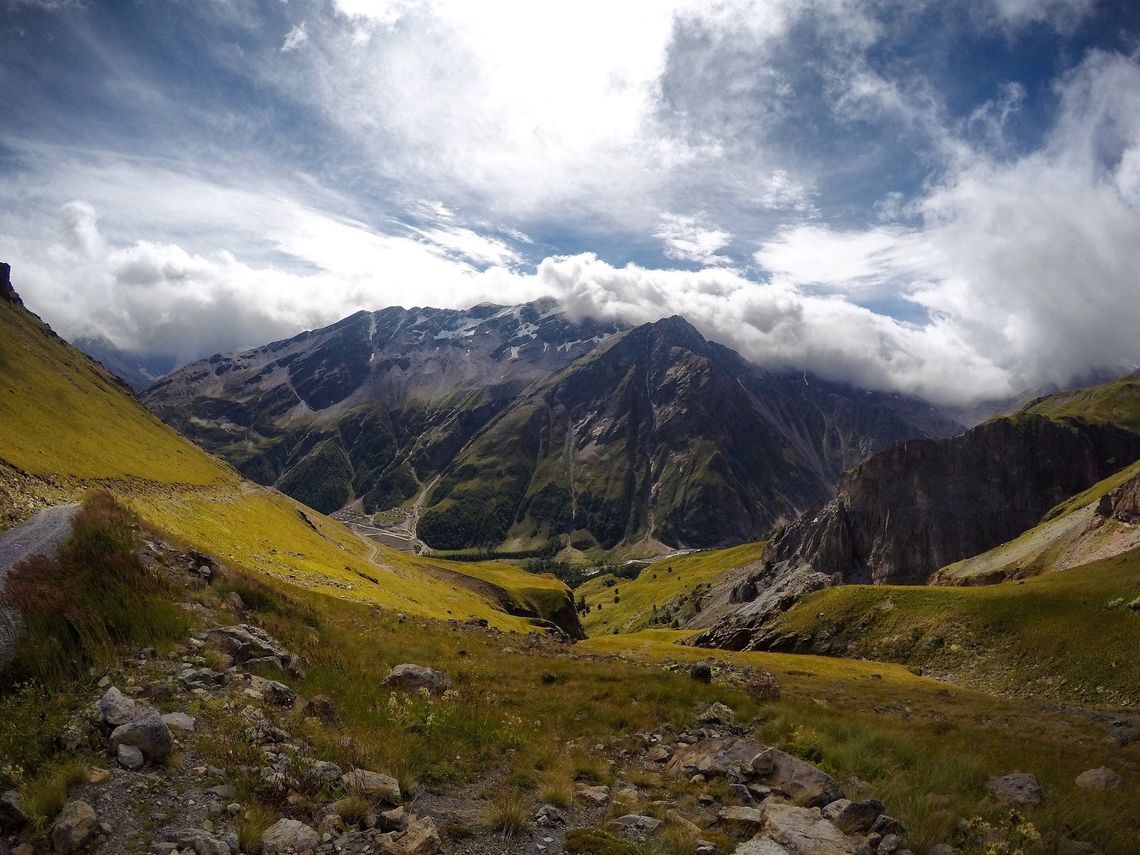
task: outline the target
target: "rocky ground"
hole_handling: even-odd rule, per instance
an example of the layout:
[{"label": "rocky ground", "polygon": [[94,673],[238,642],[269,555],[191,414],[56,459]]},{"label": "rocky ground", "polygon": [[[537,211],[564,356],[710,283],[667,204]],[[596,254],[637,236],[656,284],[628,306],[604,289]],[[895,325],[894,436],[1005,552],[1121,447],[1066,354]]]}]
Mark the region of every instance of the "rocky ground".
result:
[{"label": "rocky ground", "polygon": [[[527,804],[513,828],[490,828],[480,794],[496,787],[495,769],[483,780],[410,795],[384,770],[334,764],[299,733],[308,718],[337,728],[338,710],[327,696],[301,697],[290,685],[307,664],[250,620],[240,596],[232,591],[213,606],[190,600],[183,604],[203,621],[181,644],[164,653],[144,648],[93,679],[81,713],[59,738],[75,756],[96,758],[48,828],[33,829],[23,814],[16,790],[0,795],[0,853],[206,855],[336,853],[511,855],[573,852],[626,855],[661,853],[760,855],[903,855],[906,830],[857,778],[841,783],[805,760],[754,740],[731,708],[717,702],[702,709],[685,730],[666,724],[635,736],[635,749],[613,753],[600,744],[592,749],[611,771],[610,786],[580,779],[565,806]],[[187,587],[200,586],[219,570],[208,557],[149,543],[143,553],[149,564]],[[410,662],[393,668],[382,680],[393,692],[442,695],[450,689],[449,675]],[[1032,827],[1019,831],[1015,812],[1009,828],[996,830],[963,823],[956,839],[930,849],[928,855],[982,850],[988,842],[1032,834]],[[989,780],[988,791],[1014,809],[1041,803],[1042,787],[1031,774],[1014,773]],[[778,697],[780,689],[769,673],[691,665],[692,679],[740,682],[757,697]],[[1119,788],[1120,776],[1106,768],[1085,772],[1083,788]],[[249,806],[244,797],[254,793],[277,808],[271,817]],[[1069,839],[1066,853],[1092,852],[1086,844]],[[534,637],[527,644],[557,644]]]}]

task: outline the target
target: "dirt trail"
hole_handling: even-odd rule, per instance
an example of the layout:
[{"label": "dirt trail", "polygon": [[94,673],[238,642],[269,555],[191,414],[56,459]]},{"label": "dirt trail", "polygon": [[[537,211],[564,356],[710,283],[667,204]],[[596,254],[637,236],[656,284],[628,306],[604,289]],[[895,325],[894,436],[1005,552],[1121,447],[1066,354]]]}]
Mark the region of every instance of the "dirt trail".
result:
[{"label": "dirt trail", "polygon": [[[79,507],[78,503],[48,508],[0,536],[0,594],[3,590],[7,575],[13,566],[24,558],[39,554],[51,554],[66,540],[70,532],[72,520]],[[20,621],[16,612],[0,605],[0,672],[11,663],[14,655],[17,637],[20,631]]]},{"label": "dirt trail", "polygon": [[7,574],[15,564],[24,558],[34,555],[52,554],[69,536],[72,520],[79,508],[79,504],[67,504],[44,509],[28,520],[0,536],[0,591],[2,591]]}]

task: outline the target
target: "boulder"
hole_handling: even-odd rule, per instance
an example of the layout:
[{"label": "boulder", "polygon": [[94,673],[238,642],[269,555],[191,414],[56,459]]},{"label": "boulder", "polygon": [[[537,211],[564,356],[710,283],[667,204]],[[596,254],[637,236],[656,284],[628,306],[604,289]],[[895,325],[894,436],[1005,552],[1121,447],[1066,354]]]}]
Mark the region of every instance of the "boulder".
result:
[{"label": "boulder", "polygon": [[1075,780],[1076,786],[1084,790],[1095,791],[1100,791],[1108,789],[1119,789],[1123,783],[1122,777],[1116,772],[1110,768],[1102,766],[1082,772]]},{"label": "boulder", "polygon": [[287,666],[291,658],[290,652],[268,633],[258,627],[244,624],[234,626],[213,628],[207,634],[207,639],[233,658],[236,663],[247,663],[252,660],[267,659],[275,661],[283,668]]},{"label": "boulder", "polygon": [[81,850],[95,834],[98,829],[97,814],[90,804],[81,800],[73,800],[64,805],[52,827],[51,836],[53,851],[59,855],[67,855]]},{"label": "boulder", "polygon": [[296,700],[297,696],[294,690],[282,683],[272,680],[267,680],[262,687],[261,691],[265,699],[271,703],[284,707],[289,707],[293,705]]},{"label": "boulder", "polygon": [[139,705],[132,699],[122,694],[117,687],[111,686],[96,704],[101,722],[113,729],[130,722],[140,714]]},{"label": "boulder", "polygon": [[[792,855],[788,849],[766,836],[759,836],[738,845],[732,855]],[[711,851],[716,852],[715,847]]]},{"label": "boulder", "polygon": [[116,753],[116,758],[119,765],[126,769],[134,771],[142,768],[145,763],[145,759],[140,749],[131,745],[118,745]]},{"label": "boulder", "polygon": [[409,663],[404,663],[394,667],[382,681],[385,686],[396,689],[413,691],[423,689],[434,695],[441,695],[451,686],[450,678],[444,673],[427,667]]},{"label": "boulder", "polygon": [[711,682],[712,674],[711,666],[706,663],[695,663],[690,670],[690,676],[692,680],[707,684]]},{"label": "boulder", "polygon": [[781,696],[780,686],[775,676],[767,671],[759,671],[750,678],[747,684],[747,689],[754,699],[762,702],[779,700]]},{"label": "boulder", "polygon": [[22,809],[19,793],[13,789],[0,793],[0,833],[10,832],[18,830],[25,826],[27,822],[27,818]]},{"label": "boulder", "polygon": [[339,722],[339,716],[332,700],[327,696],[322,694],[311,697],[305,710],[306,715],[313,716],[327,724],[334,725]]},{"label": "boulder", "polygon": [[306,778],[311,781],[319,785],[324,785],[331,784],[342,778],[343,772],[341,768],[336,764],[328,761],[320,760],[316,760],[310,764],[306,772]]},{"label": "boulder", "polygon": [[110,749],[117,753],[119,746],[124,745],[137,747],[149,762],[160,765],[168,758],[173,746],[173,740],[169,728],[158,713],[150,709],[145,715],[133,721],[119,726],[110,735]]},{"label": "boulder", "polygon": [[343,775],[341,779],[347,789],[358,792],[363,795],[376,798],[393,805],[401,803],[401,793],[397,780],[389,776],[362,769],[353,769]]},{"label": "boulder", "polygon": [[287,855],[287,853],[298,853],[315,848],[319,843],[319,835],[315,829],[299,821],[285,818],[279,820],[264,831],[261,838],[262,850],[263,855]]},{"label": "boulder", "polygon": [[809,806],[822,806],[843,797],[843,791],[837,781],[810,764],[784,752],[748,739],[731,737],[706,739],[688,746],[680,745],[665,770],[673,774],[689,776],[696,774],[725,777],[734,782],[747,782],[761,779],[766,786],[782,793],[797,804]]},{"label": "boulder", "polygon": [[650,749],[646,755],[646,761],[654,763],[663,763],[669,760],[673,753],[666,747],[658,745]]},{"label": "boulder", "polygon": [[441,841],[433,820],[429,817],[419,818],[413,816],[409,820],[408,829],[398,841],[405,855],[434,855],[441,850]]},{"label": "boulder", "polygon": [[582,783],[578,783],[575,788],[575,792],[576,796],[591,804],[600,806],[606,804],[610,799],[610,788],[604,785],[592,786]]},{"label": "boulder", "polygon": [[883,812],[883,806],[881,802],[874,799],[862,801],[854,801],[844,798],[835,801],[825,806],[822,811],[822,815],[846,834],[864,833],[868,831]]},{"label": "boulder", "polygon": [[180,851],[187,852],[191,851],[199,855],[230,855],[230,848],[227,843],[202,830],[192,829],[174,829],[163,833],[163,841],[177,846]]},{"label": "boulder", "polygon": [[185,713],[179,712],[175,712],[162,715],[162,720],[170,730],[187,733],[195,732],[196,719]]},{"label": "boulder", "polygon": [[1024,807],[1041,805],[1044,801],[1044,794],[1040,783],[1036,777],[1029,773],[1015,772],[1006,775],[991,777],[986,783],[986,789],[1001,802],[1012,807]]},{"label": "boulder", "polygon": [[741,805],[736,805],[723,808],[718,812],[718,816],[722,821],[757,826],[763,825],[765,816],[763,810],[757,808]]},{"label": "boulder", "polygon": [[788,804],[772,803],[763,806],[765,820],[762,829],[764,835],[794,855],[855,855],[859,842],[847,836],[822,816],[820,810]]}]

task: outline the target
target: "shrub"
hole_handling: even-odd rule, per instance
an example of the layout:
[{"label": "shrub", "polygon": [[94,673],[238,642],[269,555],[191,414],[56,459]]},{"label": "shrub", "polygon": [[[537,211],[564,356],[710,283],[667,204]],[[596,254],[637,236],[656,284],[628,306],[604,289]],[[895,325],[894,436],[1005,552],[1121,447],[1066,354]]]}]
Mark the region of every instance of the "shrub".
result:
[{"label": "shrub", "polygon": [[122,645],[155,644],[183,637],[188,629],[188,616],[170,601],[167,583],[147,572],[136,552],[138,542],[136,517],[105,492],[90,493],[73,522],[71,536],[56,556],[36,556],[18,563],[10,573],[2,601],[20,613],[24,628],[16,649],[15,674],[51,683],[81,676],[89,667],[101,667],[111,660]]},{"label": "shrub", "polygon": [[262,848],[261,839],[262,835],[276,820],[276,814],[268,808],[258,803],[253,803],[246,809],[237,823],[236,830],[240,851],[254,855],[260,855]]},{"label": "shrub", "polygon": [[87,764],[79,759],[72,758],[45,768],[39,775],[25,783],[20,792],[22,807],[36,831],[44,831],[67,802],[71,788],[86,781],[87,773]]}]

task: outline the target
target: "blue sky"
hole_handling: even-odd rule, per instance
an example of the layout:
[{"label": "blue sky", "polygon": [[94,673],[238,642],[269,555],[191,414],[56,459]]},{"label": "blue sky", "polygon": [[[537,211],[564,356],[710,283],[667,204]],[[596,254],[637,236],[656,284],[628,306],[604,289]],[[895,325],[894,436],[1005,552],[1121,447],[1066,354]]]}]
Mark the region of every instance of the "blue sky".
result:
[{"label": "blue sky", "polygon": [[643,322],[677,312],[755,361],[961,404],[1140,364],[1140,4],[1089,0],[762,0],[539,3],[459,0],[0,0],[0,174],[5,188],[0,247],[28,304],[68,336],[99,332],[127,350],[187,359],[278,338],[367,307],[515,302],[553,294],[572,312]]}]

